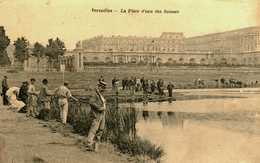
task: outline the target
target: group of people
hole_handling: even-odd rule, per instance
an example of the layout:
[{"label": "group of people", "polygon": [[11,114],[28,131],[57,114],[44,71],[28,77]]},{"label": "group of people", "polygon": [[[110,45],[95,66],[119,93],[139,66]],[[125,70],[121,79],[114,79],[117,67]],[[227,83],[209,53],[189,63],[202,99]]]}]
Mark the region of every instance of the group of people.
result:
[{"label": "group of people", "polygon": [[12,109],[18,112],[25,112],[27,117],[38,117],[40,113],[41,109],[47,112],[49,112],[51,99],[50,98],[53,94],[50,90],[49,92],[48,84],[48,80],[43,78],[41,87],[39,91],[36,90],[36,85],[35,87],[36,79],[32,78],[31,78],[29,82],[28,81],[24,81],[20,87],[9,87],[7,79],[9,79],[5,75],[4,78],[2,82],[2,90],[3,104],[5,105],[9,105],[11,109]]},{"label": "group of people", "polygon": [[[20,112],[25,112],[27,117],[38,117],[40,114],[40,112],[46,112],[45,120],[49,120],[50,116],[51,106],[51,96],[56,96],[58,99],[58,103],[60,114],[60,120],[63,125],[66,126],[68,113],[69,99],[72,99],[76,101],[80,101],[72,95],[69,86],[69,82],[64,82],[63,86],[60,86],[53,91],[49,90],[48,83],[48,79],[44,79],[38,92],[35,85],[37,79],[31,78],[30,82],[24,81],[20,87],[9,87],[8,82],[8,77],[4,76],[2,83],[2,94],[3,104],[8,106],[15,111]],[[97,142],[100,141],[105,125],[105,121],[106,101],[103,94],[106,88],[106,83],[101,78],[98,83],[95,89],[94,95],[90,98],[89,103],[91,110],[89,114],[92,120],[91,126],[87,136],[83,143],[88,151],[98,150]]]},{"label": "group of people", "polygon": [[[163,96],[165,95],[164,89],[165,90],[164,80],[162,79],[156,80],[158,81],[146,79],[143,76],[142,78],[130,77],[131,78],[125,77],[127,78],[123,78],[121,82],[122,88],[122,90],[129,90],[132,92],[136,92],[143,91],[144,94],[153,94],[158,93],[158,95]],[[114,77],[112,80],[112,90],[114,90],[118,91],[118,89],[120,81],[118,78]],[[169,97],[172,97],[172,93],[174,88],[174,86],[172,82],[169,82],[166,88],[168,92]]]},{"label": "group of people", "polygon": [[256,81],[252,81],[244,82],[244,81],[232,78],[226,78],[222,77],[222,78],[211,80],[204,80],[199,78],[194,80],[194,85],[193,83],[192,88],[236,88],[251,87],[255,87],[259,86],[259,84],[257,80]]}]

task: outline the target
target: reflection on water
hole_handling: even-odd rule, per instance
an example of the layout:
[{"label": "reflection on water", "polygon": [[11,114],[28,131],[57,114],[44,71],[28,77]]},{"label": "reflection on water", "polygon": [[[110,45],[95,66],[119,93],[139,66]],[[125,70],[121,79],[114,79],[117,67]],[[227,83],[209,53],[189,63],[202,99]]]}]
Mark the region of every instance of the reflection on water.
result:
[{"label": "reflection on water", "polygon": [[[216,109],[213,107],[219,108],[221,102],[223,106],[224,101],[220,101],[214,103],[214,101],[209,101],[212,111],[190,112],[187,111],[183,112],[179,110],[168,111],[176,106],[176,102],[171,103],[149,104],[144,106],[141,104],[131,104],[137,111],[137,122],[136,126],[138,135],[147,139],[158,145],[162,145],[167,155],[163,158],[163,162],[168,163],[239,163],[256,163],[260,162],[260,155],[256,152],[260,150],[260,118],[258,118],[260,114],[259,110],[245,110],[241,109],[226,111]],[[249,101],[241,101],[244,105],[254,107],[249,99]],[[238,107],[241,105],[230,105],[233,107]],[[184,109],[186,103],[182,103]],[[232,100],[227,102],[232,103]],[[203,101],[204,104],[207,101]]]},{"label": "reflection on water", "polygon": [[[168,112],[163,112],[159,111],[157,112],[151,111],[142,110],[144,111],[140,111],[137,115],[138,121],[143,120],[147,122],[155,121],[156,120],[160,120],[162,126],[177,126],[182,127],[183,125],[184,119],[182,115],[182,113]],[[143,114],[140,114],[141,113]]]}]

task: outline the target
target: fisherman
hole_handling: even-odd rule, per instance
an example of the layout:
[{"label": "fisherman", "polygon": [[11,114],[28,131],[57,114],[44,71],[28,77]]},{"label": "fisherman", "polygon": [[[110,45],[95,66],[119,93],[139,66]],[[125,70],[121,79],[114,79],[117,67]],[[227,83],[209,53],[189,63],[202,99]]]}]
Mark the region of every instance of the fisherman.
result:
[{"label": "fisherman", "polygon": [[169,97],[172,97],[172,94],[174,86],[170,81],[167,87]]},{"label": "fisherman", "polygon": [[29,83],[27,81],[23,81],[25,82],[22,82],[22,86],[20,88],[19,94],[18,96],[19,100],[23,101],[25,105],[20,111],[21,112],[26,113],[27,109],[26,108],[28,101],[28,87]]},{"label": "fisherman", "polygon": [[50,103],[51,99],[50,99],[52,94],[51,93],[49,90],[48,85],[48,81],[47,79],[43,79],[42,82],[42,86],[41,86],[39,95],[38,99],[41,111],[40,109],[40,118],[47,121],[50,119]]},{"label": "fisherman", "polygon": [[87,150],[96,151],[98,150],[98,144],[94,140],[95,137],[97,141],[100,141],[103,131],[105,127],[105,119],[106,105],[106,101],[103,94],[106,88],[106,83],[101,81],[101,82],[98,83],[96,88],[95,90],[95,94],[89,101],[91,109],[90,114],[92,121],[93,119],[91,126],[89,130],[88,135],[84,143],[86,145],[87,149]]},{"label": "fisherman", "polygon": [[4,78],[2,82],[2,91],[1,95],[3,99],[3,105],[8,105],[8,99],[6,95],[6,93],[9,88],[7,79],[9,78],[6,76],[4,76]]},{"label": "fisherman", "polygon": [[58,97],[58,102],[60,111],[60,115],[61,121],[65,126],[67,122],[68,106],[68,101],[70,98],[76,101],[78,101],[78,99],[72,96],[71,92],[68,87],[69,85],[69,83],[68,82],[64,82],[64,85],[59,87],[59,88],[55,90],[55,93]]},{"label": "fisherman", "polygon": [[31,77],[30,82],[28,89],[28,96],[27,111],[27,116],[37,117],[38,116],[37,105],[37,99],[38,93],[36,91],[35,85],[36,79],[32,78]]}]

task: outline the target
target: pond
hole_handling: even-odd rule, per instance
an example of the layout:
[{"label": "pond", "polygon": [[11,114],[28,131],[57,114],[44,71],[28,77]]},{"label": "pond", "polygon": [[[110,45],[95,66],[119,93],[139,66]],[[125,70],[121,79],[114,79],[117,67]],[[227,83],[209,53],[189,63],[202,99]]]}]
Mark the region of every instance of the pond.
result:
[{"label": "pond", "polygon": [[[260,162],[260,156],[258,151],[260,150],[260,97],[259,92],[248,92],[243,90],[238,92],[216,91],[211,91],[195,92],[192,94],[201,95],[207,95],[234,96],[234,94],[244,98],[210,98],[172,102],[172,103],[165,102],[159,103],[151,103],[144,105],[140,103],[134,104],[130,104],[137,112],[137,122],[136,126],[138,135],[151,141],[154,143],[162,146],[166,153],[162,160],[166,163],[255,163]],[[127,103],[123,105],[129,107]]]}]

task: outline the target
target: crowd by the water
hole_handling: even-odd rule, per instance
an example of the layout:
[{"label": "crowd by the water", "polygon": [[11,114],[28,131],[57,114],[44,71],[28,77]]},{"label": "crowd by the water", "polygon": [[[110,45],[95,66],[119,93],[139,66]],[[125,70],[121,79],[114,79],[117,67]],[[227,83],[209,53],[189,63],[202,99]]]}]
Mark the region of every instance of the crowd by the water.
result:
[{"label": "crowd by the water", "polygon": [[[112,80],[112,90],[114,90],[118,91],[120,88],[120,81],[121,83],[121,89],[124,90],[128,90],[132,92],[132,93],[137,92],[141,92],[141,91],[145,94],[157,94],[161,96],[162,96],[166,95],[165,90],[165,85],[168,92],[168,96],[171,97],[173,96],[172,91],[173,93],[174,85],[172,82],[168,82],[168,83],[166,87],[165,82],[163,79],[158,79],[157,81],[153,80],[145,79],[144,77],[140,78],[133,77],[129,78],[123,78],[121,81],[115,77]],[[101,78],[103,78],[102,75]]]},{"label": "crowd by the water", "polygon": [[166,95],[165,90],[168,91],[168,95],[170,95],[173,88],[178,89],[186,89],[207,88],[239,88],[256,87],[260,84],[257,80],[253,81],[243,82],[240,80],[235,79],[231,78],[222,78],[211,80],[204,80],[199,78],[189,82],[165,82],[165,80],[161,79],[154,80],[152,79],[148,79],[143,77],[139,78],[135,77],[126,77],[122,79],[119,79],[115,77],[112,80],[112,89],[116,89],[127,90],[138,92],[143,91],[143,93],[151,94]]}]

